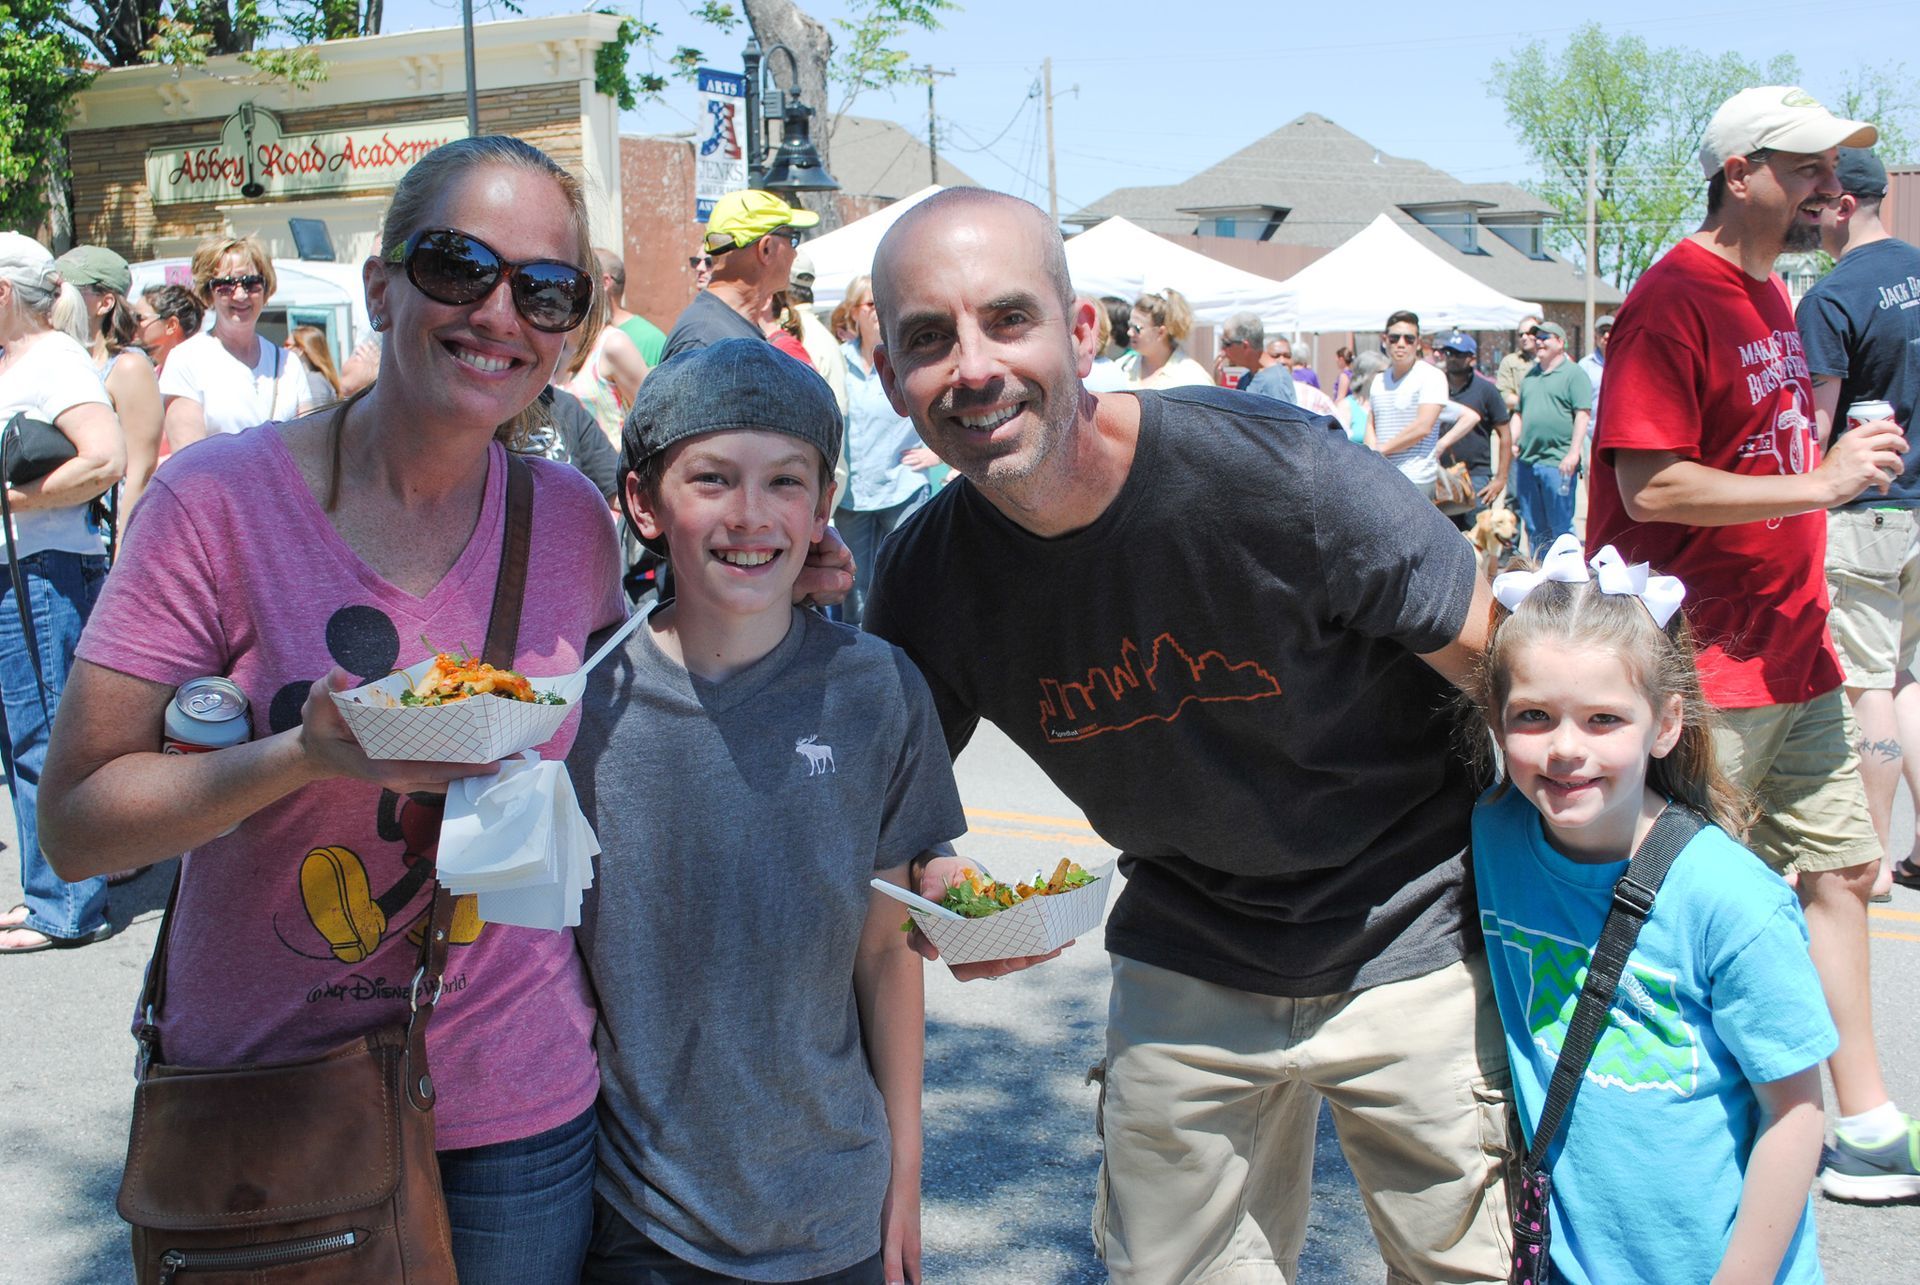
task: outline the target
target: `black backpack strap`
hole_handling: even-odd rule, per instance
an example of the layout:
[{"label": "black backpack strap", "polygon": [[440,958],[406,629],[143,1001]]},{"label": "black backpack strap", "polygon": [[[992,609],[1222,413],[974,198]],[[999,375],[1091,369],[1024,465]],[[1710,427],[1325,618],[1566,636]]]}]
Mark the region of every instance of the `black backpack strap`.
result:
[{"label": "black backpack strap", "polygon": [[1629,868],[1615,885],[1612,905],[1589,963],[1587,975],[1550,1081],[1546,1100],[1526,1162],[1531,1170],[1545,1173],[1547,1153],[1572,1107],[1599,1036],[1606,1023],[1622,971],[1667,874],[1682,849],[1707,824],[1701,816],[1682,805],[1670,802],[1630,861]]}]

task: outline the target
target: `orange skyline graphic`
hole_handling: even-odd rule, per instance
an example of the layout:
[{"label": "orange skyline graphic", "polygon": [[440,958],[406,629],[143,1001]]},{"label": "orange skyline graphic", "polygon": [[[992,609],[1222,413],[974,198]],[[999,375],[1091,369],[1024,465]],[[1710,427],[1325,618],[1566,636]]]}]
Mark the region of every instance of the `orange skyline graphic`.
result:
[{"label": "orange skyline graphic", "polygon": [[1146,722],[1173,723],[1190,703],[1261,700],[1281,695],[1281,684],[1255,661],[1230,661],[1216,649],[1193,655],[1167,631],[1154,638],[1143,667],[1141,649],[1131,638],[1122,640],[1119,664],[1111,668],[1092,666],[1082,682],[1041,678],[1040,720],[1043,737],[1053,743],[1080,741],[1110,732],[1123,731]]}]

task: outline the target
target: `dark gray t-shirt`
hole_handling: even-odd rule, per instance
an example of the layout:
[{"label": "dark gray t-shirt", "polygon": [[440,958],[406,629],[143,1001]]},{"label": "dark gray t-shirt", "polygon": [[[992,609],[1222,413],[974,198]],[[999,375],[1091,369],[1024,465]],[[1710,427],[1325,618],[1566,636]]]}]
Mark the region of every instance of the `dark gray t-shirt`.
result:
[{"label": "dark gray t-shirt", "polygon": [[583,810],[603,849],[578,936],[599,1001],[601,1077],[598,1193],[638,1230],[683,1260],[722,1274],[789,1280],[828,1275],[877,1254],[891,1152],[882,1100],[866,1063],[852,981],[874,871],[900,865],[966,827],[927,685],[899,651],[849,627],[798,610],[785,640],[761,661],[717,684],[697,679],[662,653],[644,625],[591,677],[568,766]]},{"label": "dark gray t-shirt", "polygon": [[661,360],[670,359],[682,352],[706,347],[728,338],[748,338],[765,340],[766,336],[755,325],[708,291],[701,291],[679,315],[667,339]]},{"label": "dark gray t-shirt", "polygon": [[573,466],[589,478],[606,498],[611,499],[618,488],[616,451],[597,421],[579,400],[567,390],[550,385],[540,394],[540,402],[546,407],[550,426],[546,431],[536,431],[531,445],[535,453]]},{"label": "dark gray t-shirt", "polygon": [[1474,788],[1450,741],[1452,688],[1414,653],[1437,651],[1460,633],[1476,575],[1470,545],[1389,463],[1297,407],[1224,390],[1140,392],[1142,424],[1131,472],[1118,497],[1090,527],[1045,540],[1008,521],[966,480],[947,486],[882,547],[865,627],[903,646],[927,677],[955,754],[984,717],[1013,738],[1121,852],[1129,883],[1112,914],[1105,941],[1112,952],[1219,984],[1276,996],[1319,996],[1422,974],[1478,948],[1462,863]]},{"label": "dark gray t-shirt", "polygon": [[1809,370],[1814,375],[1839,376],[1841,383],[1834,430],[1836,436],[1846,431],[1845,411],[1853,402],[1880,399],[1890,402],[1908,441],[1905,466],[1886,496],[1871,488],[1841,508],[1920,507],[1920,432],[1915,431],[1914,411],[1920,400],[1920,249],[1894,237],[1848,252],[1802,299],[1796,314]]}]

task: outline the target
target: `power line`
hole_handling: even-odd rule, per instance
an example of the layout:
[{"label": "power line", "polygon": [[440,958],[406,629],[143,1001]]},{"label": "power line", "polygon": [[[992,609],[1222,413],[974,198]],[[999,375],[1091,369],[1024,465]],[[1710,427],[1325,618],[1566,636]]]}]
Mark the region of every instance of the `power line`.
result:
[{"label": "power line", "polygon": [[[1495,30],[1390,40],[1370,39],[1288,47],[1288,57],[1327,53],[1376,52],[1389,49],[1429,49],[1452,46],[1473,47],[1516,35],[1512,27]],[[1763,8],[1736,8],[1698,13],[1684,13],[1626,21],[1608,20],[1608,30],[1695,25],[1726,20],[1744,27],[1773,14],[1805,18],[1805,4],[1785,3]],[[1199,63],[1214,65],[1242,62],[1272,63],[1272,50],[1233,55],[1213,50],[1191,54],[1155,53],[1058,59],[1059,64],[1099,66],[1132,65],[1161,66],[1178,63]],[[1831,5],[1822,10],[1826,20],[1889,9],[1908,11],[1912,0],[1875,0],[1869,3],[1841,6]],[[1549,27],[1530,27],[1523,34],[1534,38],[1571,33],[1584,23]],[[983,59],[962,61],[957,66],[978,67],[1025,65],[1022,60]]]},{"label": "power line", "polygon": [[[1040,92],[1037,79],[1030,88],[1028,94],[1021,102],[1014,115],[1002,129],[988,142],[972,148],[961,148],[949,144],[949,150],[966,153],[973,153],[986,151],[999,143],[1037,99]],[[950,117],[941,116],[941,122],[971,139],[975,136]]]}]

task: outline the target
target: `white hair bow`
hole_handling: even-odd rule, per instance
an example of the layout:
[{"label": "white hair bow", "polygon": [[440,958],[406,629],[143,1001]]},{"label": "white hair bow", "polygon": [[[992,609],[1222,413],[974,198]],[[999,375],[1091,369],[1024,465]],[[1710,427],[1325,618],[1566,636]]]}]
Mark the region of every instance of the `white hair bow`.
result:
[{"label": "white hair bow", "polygon": [[1657,624],[1664,629],[1685,598],[1685,585],[1676,577],[1651,574],[1647,563],[1627,564],[1612,545],[1603,546],[1588,562],[1578,538],[1570,533],[1558,536],[1537,571],[1507,571],[1496,576],[1491,586],[1495,599],[1512,612],[1541,582],[1582,583],[1595,579],[1601,592],[1635,597],[1644,605]]}]

